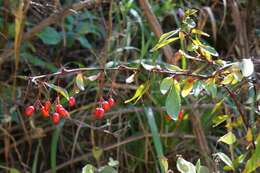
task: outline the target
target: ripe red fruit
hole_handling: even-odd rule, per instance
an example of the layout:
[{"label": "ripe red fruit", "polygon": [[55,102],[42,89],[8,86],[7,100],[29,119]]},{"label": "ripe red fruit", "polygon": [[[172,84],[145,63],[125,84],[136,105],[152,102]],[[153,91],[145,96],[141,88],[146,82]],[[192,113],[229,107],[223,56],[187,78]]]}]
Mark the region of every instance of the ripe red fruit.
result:
[{"label": "ripe red fruit", "polygon": [[26,107],[25,111],[25,115],[28,116],[32,116],[32,115],[35,111],[35,110],[34,106],[30,106]]},{"label": "ripe red fruit", "polygon": [[63,118],[67,118],[69,115],[69,113],[66,109],[62,108],[61,109],[60,108],[58,112]]},{"label": "ripe red fruit", "polygon": [[188,84],[189,83],[193,83],[194,79],[190,77],[190,78],[187,79]]},{"label": "ripe red fruit", "polygon": [[45,100],[44,106],[46,111],[48,112],[50,110],[51,106],[51,103],[48,99],[46,102]]},{"label": "ripe red fruit", "polygon": [[47,118],[48,116],[49,118],[49,112],[47,111],[45,106],[42,106],[40,110],[41,113],[43,117]]},{"label": "ripe red fruit", "polygon": [[60,119],[60,115],[56,112],[52,115],[52,122],[56,125],[59,123]]},{"label": "ripe red fruit", "polygon": [[115,102],[113,98],[109,98],[108,102],[111,108],[115,103]]},{"label": "ripe red fruit", "polygon": [[69,100],[69,106],[72,107],[76,104],[76,101],[74,97],[70,97]]},{"label": "ripe red fruit", "polygon": [[55,111],[59,113],[61,109],[64,109],[62,105],[61,104],[57,104],[55,110]]},{"label": "ripe red fruit", "polygon": [[181,121],[183,120],[183,110],[181,110],[178,114],[178,120]]},{"label": "ripe red fruit", "polygon": [[172,119],[171,115],[166,115],[165,118],[167,121],[172,121]]},{"label": "ripe red fruit", "polygon": [[94,114],[94,118],[97,119],[102,119],[104,116],[104,109],[102,108],[96,108]]},{"label": "ripe red fruit", "polygon": [[103,101],[102,104],[102,108],[106,111],[108,111],[110,109],[110,105],[109,102],[105,101]]}]

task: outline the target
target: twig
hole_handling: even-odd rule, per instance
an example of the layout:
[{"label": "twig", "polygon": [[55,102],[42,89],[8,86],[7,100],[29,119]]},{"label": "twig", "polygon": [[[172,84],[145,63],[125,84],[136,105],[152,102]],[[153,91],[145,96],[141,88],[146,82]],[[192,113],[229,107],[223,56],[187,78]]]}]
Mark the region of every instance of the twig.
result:
[{"label": "twig", "polygon": [[206,75],[194,74],[188,71],[173,71],[164,69],[156,68],[149,69],[139,68],[130,67],[122,65],[117,66],[119,67],[109,68],[86,68],[68,69],[63,69],[60,71],[54,73],[36,76],[30,77],[26,77],[26,79],[30,80],[35,83],[37,83],[37,80],[43,78],[47,78],[55,76],[61,76],[83,72],[90,71],[114,71],[112,70],[121,71],[131,71],[135,72],[146,71],[153,73],[166,74],[173,76],[171,77],[178,76],[188,76],[203,80],[215,77],[216,74],[219,74],[216,72],[215,74],[211,75]]}]

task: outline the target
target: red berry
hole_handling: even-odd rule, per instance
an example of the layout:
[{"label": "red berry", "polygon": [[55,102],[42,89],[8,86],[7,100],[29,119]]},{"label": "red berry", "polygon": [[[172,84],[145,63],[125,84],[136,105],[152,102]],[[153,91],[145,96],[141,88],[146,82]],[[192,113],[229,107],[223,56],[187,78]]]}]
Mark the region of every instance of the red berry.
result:
[{"label": "red berry", "polygon": [[183,110],[181,110],[178,114],[178,120],[181,121],[183,120]]},{"label": "red berry", "polygon": [[62,105],[61,104],[57,104],[55,110],[55,111],[59,113],[61,109],[64,109]]},{"label": "red berry", "polygon": [[25,111],[25,115],[28,116],[32,116],[32,115],[35,111],[35,110],[34,106],[30,106],[26,107]]},{"label": "red berry", "polygon": [[110,105],[109,102],[105,101],[103,101],[102,104],[102,108],[106,111],[108,111],[110,109]]},{"label": "red berry", "polygon": [[49,113],[46,108],[45,106],[42,106],[40,110],[41,113],[44,118],[45,116],[45,118],[49,117]]},{"label": "red berry", "polygon": [[115,101],[113,98],[109,98],[108,102],[111,108],[113,105],[114,107]]},{"label": "red berry", "polygon": [[52,122],[56,125],[59,123],[60,119],[60,115],[56,112],[52,115]]},{"label": "red berry", "polygon": [[188,84],[189,83],[193,83],[194,79],[190,77],[187,79]]},{"label": "red berry", "polygon": [[104,109],[102,108],[96,108],[94,114],[94,118],[97,119],[102,119],[104,116]]},{"label": "red berry", "polygon": [[51,106],[51,103],[48,99],[46,102],[45,100],[44,106],[46,111],[48,112],[50,110]]},{"label": "red berry", "polygon": [[76,104],[76,101],[74,97],[70,97],[69,100],[69,106],[72,107]]},{"label": "red berry", "polygon": [[167,121],[172,121],[172,119],[171,115],[166,115],[165,118]]},{"label": "red berry", "polygon": [[66,109],[62,108],[61,109],[60,108],[58,112],[63,118],[67,118],[69,115],[69,113]]}]

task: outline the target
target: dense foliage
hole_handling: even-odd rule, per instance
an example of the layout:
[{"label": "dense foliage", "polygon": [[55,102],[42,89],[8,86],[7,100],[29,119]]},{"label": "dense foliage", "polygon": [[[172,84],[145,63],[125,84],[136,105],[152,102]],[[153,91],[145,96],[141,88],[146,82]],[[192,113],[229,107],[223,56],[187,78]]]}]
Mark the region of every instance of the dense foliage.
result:
[{"label": "dense foliage", "polygon": [[185,173],[230,172],[259,172],[260,162],[259,83],[258,68],[260,49],[260,28],[259,24],[260,12],[260,4],[256,0],[208,1],[202,0],[198,1],[146,0],[86,0],[82,1],[64,0],[43,1],[39,0],[0,0],[0,118],[1,122],[0,129],[0,169],[9,172],[81,172],[85,173],[98,172],[177,172]]}]

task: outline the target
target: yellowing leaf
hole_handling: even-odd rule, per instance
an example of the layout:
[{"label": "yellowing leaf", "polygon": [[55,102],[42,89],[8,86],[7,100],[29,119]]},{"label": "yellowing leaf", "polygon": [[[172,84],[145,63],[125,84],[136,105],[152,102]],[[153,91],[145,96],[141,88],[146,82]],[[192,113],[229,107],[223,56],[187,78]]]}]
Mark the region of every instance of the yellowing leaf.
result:
[{"label": "yellowing leaf", "polygon": [[158,42],[159,43],[160,43],[165,40],[166,40],[175,35],[181,30],[179,29],[177,29],[166,33],[162,35],[161,36]]},{"label": "yellowing leaf", "polygon": [[150,82],[149,81],[145,82],[146,83],[140,85],[137,89],[134,95],[131,99],[125,101],[125,103],[128,103],[134,100],[136,101],[134,102],[137,102],[149,88],[150,84]]},{"label": "yellowing leaf", "polygon": [[221,82],[221,84],[226,85],[230,84],[233,80],[234,78],[233,74],[230,74],[226,76]]},{"label": "yellowing leaf", "polygon": [[103,149],[102,149],[98,147],[94,147],[92,150],[93,157],[94,157],[98,162],[100,158],[103,153]]},{"label": "yellowing leaf", "polygon": [[188,94],[189,96],[189,94],[192,90],[194,82],[195,81],[191,81],[191,82],[187,80],[186,81],[181,93],[182,97],[186,97]]},{"label": "yellowing leaf", "polygon": [[179,39],[179,37],[175,37],[168,39],[156,44],[154,47],[154,48],[151,49],[152,52],[157,50],[162,47],[166,45]]},{"label": "yellowing leaf", "polygon": [[249,142],[252,142],[253,138],[252,129],[250,128],[248,128],[246,136],[246,140]]},{"label": "yellowing leaf", "polygon": [[225,121],[229,118],[230,118],[230,115],[219,115],[215,117],[212,121],[214,125],[212,126],[214,127],[218,126],[220,124]]},{"label": "yellowing leaf", "polygon": [[79,89],[83,91],[84,91],[85,87],[84,89],[84,83],[83,74],[82,73],[78,73],[76,77],[76,84]]},{"label": "yellowing leaf", "polygon": [[57,92],[62,95],[68,100],[69,100],[69,95],[66,89],[62,88],[63,87],[56,86],[56,85],[45,82],[45,84],[49,87],[53,89]]},{"label": "yellowing leaf", "polygon": [[229,145],[230,145],[236,142],[236,138],[234,134],[232,132],[228,132],[228,133],[221,137],[220,138],[218,141],[219,142],[223,142]]},{"label": "yellowing leaf", "polygon": [[198,29],[193,28],[192,30],[192,34],[193,33],[205,36],[210,37],[210,35]]},{"label": "yellowing leaf", "polygon": [[163,157],[159,158],[159,160],[163,168],[165,173],[168,171],[168,161],[166,157]]}]

